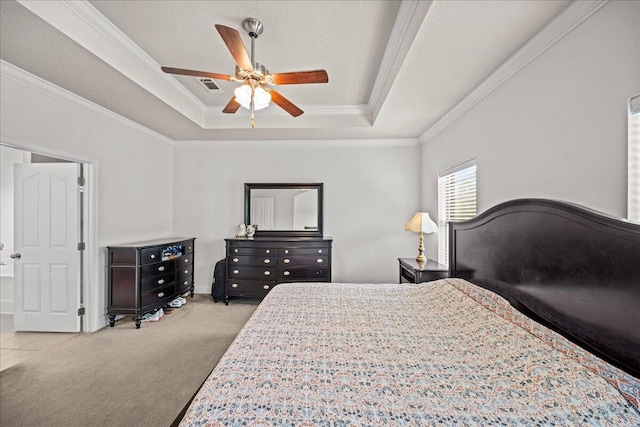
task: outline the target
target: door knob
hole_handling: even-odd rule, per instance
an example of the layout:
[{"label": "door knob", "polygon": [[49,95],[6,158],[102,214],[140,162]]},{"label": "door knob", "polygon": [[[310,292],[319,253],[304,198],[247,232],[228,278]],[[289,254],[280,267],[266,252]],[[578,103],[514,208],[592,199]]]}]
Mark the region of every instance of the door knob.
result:
[{"label": "door knob", "polygon": [[19,259],[21,258],[21,254],[19,253],[13,253],[15,254],[11,254],[10,257],[12,259]]}]

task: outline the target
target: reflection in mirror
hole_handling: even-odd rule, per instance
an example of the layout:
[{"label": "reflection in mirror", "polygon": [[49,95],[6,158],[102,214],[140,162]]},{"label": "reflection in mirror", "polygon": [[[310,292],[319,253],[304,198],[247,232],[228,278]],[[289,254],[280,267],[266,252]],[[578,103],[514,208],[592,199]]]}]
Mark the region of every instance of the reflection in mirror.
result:
[{"label": "reflection in mirror", "polygon": [[323,197],[323,183],[280,183],[270,184],[258,183],[256,184],[245,184],[245,223],[257,226],[256,235],[269,236],[290,236],[313,237],[322,235],[323,213],[322,201]]},{"label": "reflection in mirror", "polygon": [[264,231],[275,230],[317,231],[318,227],[317,209],[318,195],[318,189],[256,189],[251,191],[251,220],[253,225],[257,225],[258,230]]}]

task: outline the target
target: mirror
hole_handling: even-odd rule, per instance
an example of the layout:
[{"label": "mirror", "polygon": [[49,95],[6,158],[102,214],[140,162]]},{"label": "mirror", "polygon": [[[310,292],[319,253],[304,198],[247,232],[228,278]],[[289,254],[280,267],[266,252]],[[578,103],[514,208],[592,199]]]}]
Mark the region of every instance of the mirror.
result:
[{"label": "mirror", "polygon": [[245,184],[245,224],[257,225],[256,236],[275,236],[279,235],[296,236],[322,236],[323,204],[323,183],[299,184],[280,183],[274,184],[251,183],[253,184]]}]

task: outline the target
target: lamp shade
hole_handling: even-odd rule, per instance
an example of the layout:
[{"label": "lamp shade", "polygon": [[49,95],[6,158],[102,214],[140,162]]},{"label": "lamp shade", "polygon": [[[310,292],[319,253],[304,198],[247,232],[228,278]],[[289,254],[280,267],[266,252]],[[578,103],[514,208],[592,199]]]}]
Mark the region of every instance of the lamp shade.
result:
[{"label": "lamp shade", "polygon": [[419,233],[421,232],[425,234],[436,233],[438,232],[438,226],[430,218],[428,213],[424,212],[416,212],[406,225],[404,230]]},{"label": "lamp shade", "polygon": [[[250,109],[252,95],[252,91],[251,87],[247,83],[242,85],[234,90],[235,99],[241,106],[245,108]],[[254,108],[255,110],[259,110],[264,108],[268,106],[271,100],[271,95],[261,87],[256,87],[253,92]]]}]

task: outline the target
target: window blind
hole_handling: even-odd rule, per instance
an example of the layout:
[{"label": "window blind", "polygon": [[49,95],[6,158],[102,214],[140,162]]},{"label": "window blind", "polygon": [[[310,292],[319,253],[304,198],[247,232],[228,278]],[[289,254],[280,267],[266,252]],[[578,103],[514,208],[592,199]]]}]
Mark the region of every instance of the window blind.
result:
[{"label": "window blind", "polygon": [[438,198],[439,212],[438,216],[439,234],[439,262],[447,266],[449,262],[449,236],[448,223],[452,221],[461,221],[473,218],[477,213],[476,186],[476,168],[475,159],[440,173],[438,181]]}]

